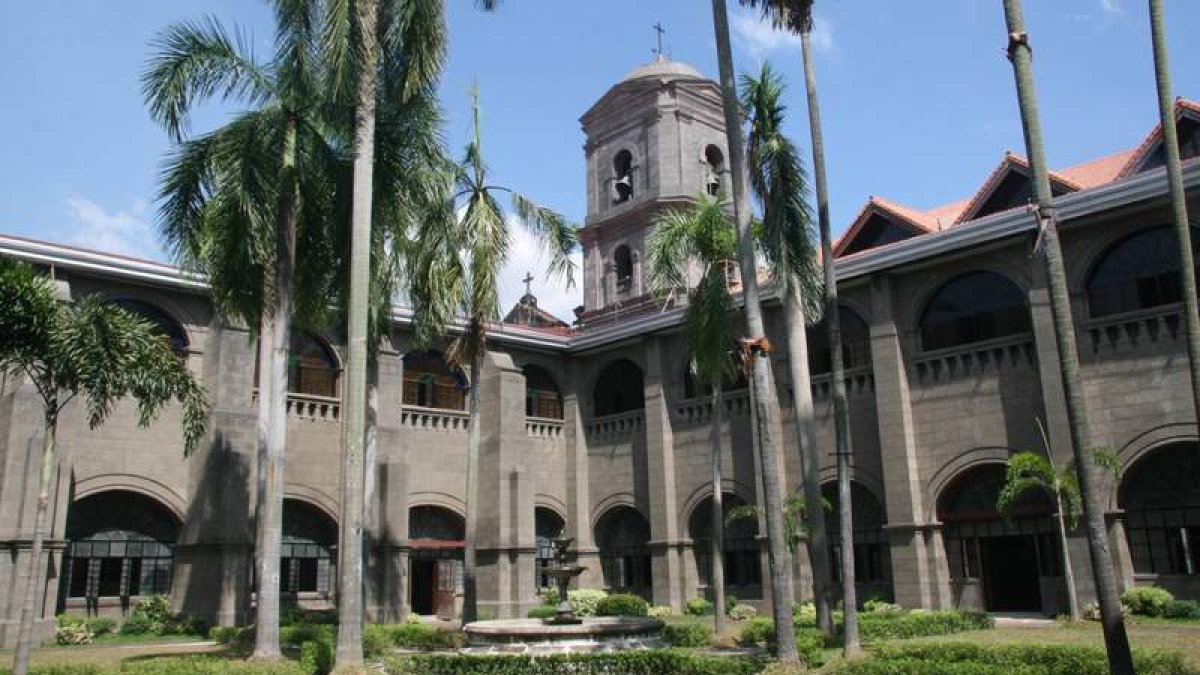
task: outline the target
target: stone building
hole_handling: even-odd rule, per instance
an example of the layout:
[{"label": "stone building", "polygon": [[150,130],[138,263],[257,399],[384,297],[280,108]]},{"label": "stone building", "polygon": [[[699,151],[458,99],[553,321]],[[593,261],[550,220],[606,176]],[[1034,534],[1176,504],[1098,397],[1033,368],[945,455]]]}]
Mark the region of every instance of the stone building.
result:
[{"label": "stone building", "polygon": [[[708,440],[709,400],[687,375],[680,321],[687,294],[653,298],[641,273],[647,234],[656,211],[725,189],[729,177],[718,87],[691,67],[660,58],[623,78],[584,114],[588,209],[582,236],[584,305],[573,328],[557,323],[531,302],[497,330],[483,378],[479,548],[481,612],[496,617],[523,615],[536,600],[549,537],[561,530],[575,538],[584,586],[630,591],[674,608],[709,591]],[[1045,284],[1037,260],[1027,163],[1008,153],[972,198],[926,212],[872,196],[837,245],[853,448],[854,551],[861,597],[888,596],[907,606],[1057,613],[1063,608],[1062,568],[1048,499],[1029,497],[1008,521],[994,511],[1004,460],[1013,451],[1042,448],[1036,420],[1042,420],[1059,461],[1071,454]],[[132,406],[122,405],[101,429],[89,430],[78,407],[62,423],[47,584],[38,599],[43,630],[57,611],[117,613],[149,593],[169,593],[175,608],[226,624],[248,622],[252,594],[256,350],[246,329],[215,316],[203,279],[170,266],[14,237],[0,237],[0,251],[53,271],[75,297],[98,293],[157,322],[208,389],[213,405],[210,432],[201,452],[184,459],[174,409],[145,431],[135,427]],[[1155,128],[1137,148],[1053,173],[1087,396],[1098,442],[1118,453],[1120,468],[1105,488],[1111,544],[1124,585],[1157,583],[1187,597],[1200,597],[1200,472],[1160,134]],[[465,379],[436,354],[409,349],[408,314],[400,310],[380,360],[377,449],[368,483],[368,607],[373,618],[454,612],[463,539],[466,435]],[[343,347],[323,335],[298,333],[293,341],[284,516],[283,591],[290,602],[321,606],[336,592]],[[0,383],[0,609],[0,643],[14,640],[34,511],[41,417],[31,386],[11,375]],[[725,503],[759,503],[746,390],[735,385],[726,394]],[[765,601],[765,547],[752,521],[728,525],[725,571],[732,595],[755,604]],[[831,448],[829,350],[820,326],[810,332],[812,379],[821,447]],[[1200,176],[1200,106],[1181,100],[1177,107],[1187,186],[1194,198]],[[775,360],[787,439],[779,462],[788,491],[800,481],[787,366]],[[1093,594],[1084,542],[1076,531],[1069,544],[1085,602]],[[771,341],[786,343],[778,303],[765,291]],[[832,483],[833,457],[826,451],[820,474]],[[809,569],[802,553],[793,564],[802,581]]]}]

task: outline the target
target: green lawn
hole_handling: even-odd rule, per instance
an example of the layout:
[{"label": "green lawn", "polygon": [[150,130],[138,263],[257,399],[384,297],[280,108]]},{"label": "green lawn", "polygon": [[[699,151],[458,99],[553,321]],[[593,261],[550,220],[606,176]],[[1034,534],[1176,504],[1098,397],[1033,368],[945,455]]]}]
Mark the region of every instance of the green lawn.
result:
[{"label": "green lawn", "polygon": [[[113,636],[107,640],[102,639],[96,644],[84,646],[61,646],[53,645],[35,649],[31,654],[32,665],[71,664],[90,663],[105,667],[115,667],[127,659],[194,654],[220,653],[226,650],[225,646],[202,642],[197,638],[182,636]],[[0,650],[0,669],[12,666],[13,650]]]}]

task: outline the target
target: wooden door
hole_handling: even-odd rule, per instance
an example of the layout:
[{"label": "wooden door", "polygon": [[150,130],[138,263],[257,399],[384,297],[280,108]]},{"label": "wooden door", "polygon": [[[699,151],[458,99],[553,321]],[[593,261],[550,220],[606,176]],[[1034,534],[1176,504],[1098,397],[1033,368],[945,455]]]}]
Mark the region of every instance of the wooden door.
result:
[{"label": "wooden door", "polygon": [[452,621],[455,617],[455,600],[457,581],[456,561],[452,559],[437,560],[434,580],[435,596],[434,600],[435,612],[439,619]]}]

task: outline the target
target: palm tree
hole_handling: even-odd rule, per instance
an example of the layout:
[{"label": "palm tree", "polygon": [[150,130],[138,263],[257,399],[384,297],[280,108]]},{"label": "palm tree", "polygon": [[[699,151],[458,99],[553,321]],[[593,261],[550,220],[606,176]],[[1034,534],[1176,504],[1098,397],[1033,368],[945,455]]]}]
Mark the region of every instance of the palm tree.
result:
[{"label": "palm tree", "polygon": [[469,433],[467,463],[465,543],[463,566],[464,597],[462,619],[465,624],[477,619],[476,566],[476,536],[478,516],[478,467],[481,436],[479,413],[480,376],[487,353],[487,328],[499,320],[498,276],[508,257],[511,238],[509,221],[495,194],[503,191],[511,196],[512,218],[536,237],[549,255],[548,276],[566,279],[568,286],[573,286],[575,265],[569,256],[577,244],[576,228],[559,214],[510,189],[490,183],[483,157],[478,92],[473,90],[473,134],[456,175],[457,190],[452,207],[461,214],[457,226],[447,228],[440,222],[423,223],[419,228],[411,265],[411,296],[415,306],[414,323],[414,343],[427,346],[458,317],[465,317],[466,327],[453,340],[447,356],[453,365],[469,367]]},{"label": "palm tree", "polygon": [[[788,335],[788,358],[793,389],[793,402],[803,475],[802,497],[805,502],[816,504],[821,502],[820,465],[810,381],[806,329],[809,322],[820,317],[820,273],[811,236],[812,215],[805,200],[809,188],[797,148],[782,132],[785,108],[781,101],[784,89],[781,77],[765,62],[758,77],[742,76],[742,105],[751,118],[747,145],[751,187],[764,209],[761,247],[772,268],[782,295]],[[820,629],[830,636],[834,630],[829,594],[832,583],[828,542],[824,518],[820,510],[814,509],[806,526],[808,555],[813,577],[814,600]]]},{"label": "palm tree", "polygon": [[[1081,618],[1072,563],[1068,548],[1067,530],[1076,528],[1081,510],[1078,473],[1072,461],[1059,470],[1042,422],[1038,418],[1037,425],[1046,455],[1027,451],[1011,455],[1007,463],[1005,482],[998,496],[997,510],[1008,516],[1020,497],[1029,492],[1041,492],[1054,498],[1056,510],[1055,516],[1062,550],[1064,573],[1072,622],[1078,622]],[[1117,457],[1109,452],[1095,451],[1093,455],[1097,463],[1111,473],[1115,474],[1117,467]]]},{"label": "palm tree", "polygon": [[1151,29],[1163,146],[1166,154],[1166,167],[1170,189],[1175,227],[1179,241],[1181,281],[1194,408],[1196,419],[1200,423],[1200,310],[1198,310],[1197,289],[1191,227],[1188,216],[1182,172],[1165,30],[1165,12],[1162,0],[1149,0]]},{"label": "palm tree", "polygon": [[[179,144],[162,171],[160,226],[163,238],[179,262],[207,271],[216,305],[222,312],[258,328],[260,347],[256,568],[257,575],[256,658],[279,659],[279,571],[290,335],[293,315],[314,323],[324,316],[331,265],[328,230],[340,159],[327,138],[320,72],[318,18],[313,0],[275,0],[275,54],[268,63],[256,62],[239,32],[232,37],[217,20],[175,24],[153,43],[157,51],[143,76],[143,92],[152,116]],[[224,126],[195,138],[185,139],[190,109],[202,100],[237,101],[250,108]]]},{"label": "palm tree", "polygon": [[712,496],[711,584],[713,591],[715,631],[719,635],[723,631],[725,600],[723,560],[722,447],[723,406],[722,387],[735,379],[732,349],[735,343],[733,322],[738,309],[729,291],[727,271],[736,258],[737,231],[726,215],[726,205],[722,199],[701,195],[693,207],[664,211],[655,218],[655,226],[648,243],[649,279],[651,288],[658,294],[666,294],[688,286],[687,269],[694,260],[702,267],[700,282],[689,296],[685,318],[686,350],[692,372],[701,381],[709,384],[712,407],[710,436]]},{"label": "palm tree", "polygon": [[1132,657],[1121,610],[1117,577],[1109,548],[1100,491],[1098,485],[1098,468],[1089,454],[1094,447],[1092,432],[1081,380],[1076,338],[1045,155],[1044,143],[1032,72],[1032,54],[1019,0],[1003,0],[1009,42],[1008,55],[1013,66],[1021,118],[1036,200],[1035,211],[1039,232],[1036,249],[1043,262],[1048,285],[1073,454],[1080,476],[1080,489],[1093,576],[1099,601],[1110,672],[1121,675],[1133,673]]},{"label": "palm tree", "polygon": [[741,113],[736,89],[727,11],[725,0],[712,0],[714,32],[717,48],[726,132],[732,176],[732,196],[739,241],[741,279],[748,337],[742,341],[744,356],[752,363],[751,397],[754,416],[753,435],[760,462],[768,540],[772,606],[779,658],[786,663],[798,662],[791,608],[792,598],[791,572],[782,516],[782,503],[777,460],[781,441],[780,411],[770,365],[771,346],[766,338],[758,286],[754,238],[752,233]]},{"label": "palm tree", "polygon": [[22,675],[28,671],[37,592],[45,587],[47,566],[43,558],[46,523],[52,479],[58,463],[56,437],[60,414],[77,395],[82,399],[90,428],[101,425],[118,402],[130,396],[137,401],[138,426],[149,426],[163,406],[175,399],[181,403],[185,456],[195,449],[204,433],[208,415],[207,395],[161,332],[148,322],[93,295],[72,304],[57,296],[53,283],[26,264],[0,256],[0,331],[0,371],[28,378],[42,399],[44,424],[39,488],[27,576],[12,672]]},{"label": "palm tree", "polygon": [[[824,301],[831,353],[831,392],[833,405],[839,500],[840,535],[843,551],[853,551],[852,507],[849,471],[850,445],[849,413],[846,399],[836,272],[834,264],[824,145],[811,41],[813,0],[738,0],[744,5],[761,8],[763,15],[776,27],[800,35],[813,157],[813,166],[824,275]],[[841,555],[842,596],[844,612],[844,651],[847,656],[859,651],[854,561],[853,555]],[[832,626],[832,617],[823,620],[817,617],[822,626]]]}]

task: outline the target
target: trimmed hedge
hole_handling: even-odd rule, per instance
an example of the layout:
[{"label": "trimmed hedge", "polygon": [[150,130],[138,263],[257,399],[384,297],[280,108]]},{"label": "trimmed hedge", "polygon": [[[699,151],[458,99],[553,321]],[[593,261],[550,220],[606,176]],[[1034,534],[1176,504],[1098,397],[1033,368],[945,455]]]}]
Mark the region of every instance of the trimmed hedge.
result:
[{"label": "trimmed hedge", "polygon": [[711,646],[714,635],[714,629],[711,624],[699,622],[666,623],[661,633],[663,640],[675,647],[706,647]]},{"label": "trimmed hedge", "polygon": [[[30,669],[30,675],[311,675],[312,671],[303,664],[295,662],[259,663],[207,655],[178,656],[125,661],[119,668],[103,668],[94,664],[64,664],[40,666]],[[7,674],[6,668],[0,672]]]},{"label": "trimmed hedge", "polygon": [[[843,664],[833,671],[836,675],[1056,675],[1064,673],[1075,675],[1104,675],[1108,672],[1106,655],[1102,649],[1069,645],[1021,645],[987,646],[968,643],[925,643],[905,645],[891,644],[876,647],[870,659]],[[1134,650],[1135,670],[1141,675],[1196,675],[1196,671],[1187,666],[1181,654],[1174,652],[1153,652]]]},{"label": "trimmed hedge", "polygon": [[596,616],[619,616],[642,617],[647,616],[649,605],[643,598],[630,594],[613,594],[602,599],[596,604]]},{"label": "trimmed hedge", "polygon": [[559,654],[536,657],[509,655],[483,657],[460,655],[432,655],[390,659],[386,664],[386,672],[392,675],[558,675],[562,673],[577,675],[746,675],[757,673],[762,665],[760,661],[743,658],[706,656],[674,650],[645,650],[605,653],[575,654]]},{"label": "trimmed hedge", "polygon": [[527,614],[527,618],[536,619],[544,619],[554,617],[558,609],[554,606],[546,605],[540,605],[530,609]]},{"label": "trimmed hedge", "polygon": [[900,615],[860,614],[859,619],[860,636],[863,642],[873,642],[877,641],[941,635],[974,630],[988,629],[993,627],[994,623],[986,614],[953,610],[940,611],[915,611]]},{"label": "trimmed hedge", "polygon": [[1122,594],[1121,599],[1122,604],[1128,608],[1129,612],[1139,615],[1158,617],[1163,616],[1166,609],[1175,600],[1173,596],[1168,590],[1157,587],[1140,587],[1131,589]]},{"label": "trimmed hedge", "polygon": [[685,614],[695,616],[713,615],[714,607],[712,602],[703,598],[693,598],[686,603],[685,608]]}]

